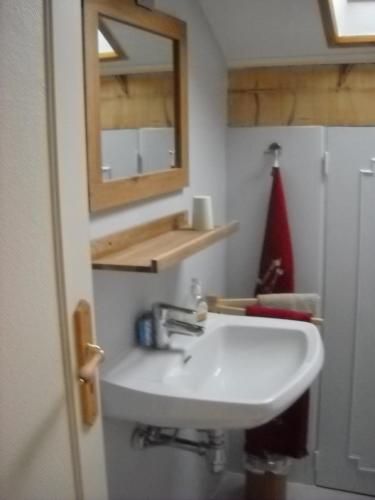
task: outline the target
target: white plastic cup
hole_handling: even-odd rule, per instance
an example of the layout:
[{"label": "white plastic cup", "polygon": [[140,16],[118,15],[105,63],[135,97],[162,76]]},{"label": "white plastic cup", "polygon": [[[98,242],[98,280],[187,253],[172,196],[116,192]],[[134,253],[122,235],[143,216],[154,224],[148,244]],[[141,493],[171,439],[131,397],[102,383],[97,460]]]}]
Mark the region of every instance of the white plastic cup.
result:
[{"label": "white plastic cup", "polygon": [[199,231],[210,230],[214,228],[212,201],[211,196],[193,196],[193,212],[192,223],[193,229]]}]

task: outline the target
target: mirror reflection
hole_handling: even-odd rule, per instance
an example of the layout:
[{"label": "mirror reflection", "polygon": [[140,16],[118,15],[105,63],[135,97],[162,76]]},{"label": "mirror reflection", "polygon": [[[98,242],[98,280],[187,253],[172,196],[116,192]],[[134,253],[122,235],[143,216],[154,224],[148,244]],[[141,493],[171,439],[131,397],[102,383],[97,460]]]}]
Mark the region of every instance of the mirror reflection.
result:
[{"label": "mirror reflection", "polygon": [[169,169],[175,165],[176,150],[175,137],[175,104],[174,87],[175,77],[173,40],[100,15],[98,38],[98,52],[100,71],[100,106],[102,179],[106,181],[129,177],[151,172]]}]

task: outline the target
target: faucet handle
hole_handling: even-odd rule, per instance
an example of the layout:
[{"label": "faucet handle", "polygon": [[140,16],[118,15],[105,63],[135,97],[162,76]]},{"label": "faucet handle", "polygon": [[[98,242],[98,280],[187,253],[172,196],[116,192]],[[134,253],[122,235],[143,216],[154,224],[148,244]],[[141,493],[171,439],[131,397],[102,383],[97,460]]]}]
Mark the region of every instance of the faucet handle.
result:
[{"label": "faucet handle", "polygon": [[171,328],[170,334],[176,333],[180,333],[184,335],[194,336],[196,335],[198,336],[204,333],[204,326],[180,320],[173,319],[169,319],[166,324],[167,327]]},{"label": "faucet handle", "polygon": [[196,313],[196,310],[194,309],[187,308],[174,305],[165,303],[157,303],[153,305],[153,308],[160,309],[158,310],[164,309],[169,310],[176,311],[188,314],[192,314]]},{"label": "faucet handle", "polygon": [[170,321],[176,320],[177,321],[182,321],[186,323],[190,323],[194,324],[197,323],[197,311],[194,309],[172,305],[173,304],[161,303],[156,303],[153,307],[153,312],[156,322],[161,322],[165,324]]},{"label": "faucet handle", "polygon": [[[174,319],[177,320],[182,320],[184,315],[196,316],[196,310],[185,308],[165,303],[155,303],[152,308],[153,318],[154,318],[155,338],[155,344],[158,349],[170,347],[170,339],[168,333],[168,329],[170,325],[170,321]],[[173,317],[171,316],[179,316],[177,317]],[[193,321],[195,322],[195,317]]]}]

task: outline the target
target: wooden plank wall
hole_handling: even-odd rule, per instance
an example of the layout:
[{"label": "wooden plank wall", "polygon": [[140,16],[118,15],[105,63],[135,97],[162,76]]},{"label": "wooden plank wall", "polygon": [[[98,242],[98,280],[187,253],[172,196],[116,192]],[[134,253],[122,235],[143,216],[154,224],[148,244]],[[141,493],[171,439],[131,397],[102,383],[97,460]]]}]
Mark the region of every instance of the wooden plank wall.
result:
[{"label": "wooden plank wall", "polygon": [[238,127],[269,125],[316,125],[339,126],[360,126],[375,125],[375,64],[357,64],[353,65],[321,65],[235,69],[229,71],[228,108],[228,118],[229,126]]},{"label": "wooden plank wall", "polygon": [[174,125],[174,101],[173,97],[174,87],[173,72],[162,72],[160,73],[107,76],[101,77],[100,91],[101,107],[101,128],[106,129],[136,128],[145,127],[170,127]]}]

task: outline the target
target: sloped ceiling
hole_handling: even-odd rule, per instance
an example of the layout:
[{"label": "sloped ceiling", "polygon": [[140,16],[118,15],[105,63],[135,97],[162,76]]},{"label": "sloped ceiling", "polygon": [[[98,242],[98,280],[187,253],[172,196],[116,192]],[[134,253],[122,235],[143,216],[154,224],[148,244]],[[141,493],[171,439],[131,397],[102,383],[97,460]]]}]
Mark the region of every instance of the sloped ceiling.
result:
[{"label": "sloped ceiling", "polygon": [[114,39],[127,56],[127,60],[101,62],[100,66],[102,75],[124,74],[157,71],[172,71],[173,67],[173,45],[171,40],[156,34],[150,33],[112,19],[106,18],[100,19],[104,25],[109,31]]},{"label": "sloped ceiling", "polygon": [[199,0],[216,38],[222,49],[225,58],[229,67],[237,67],[279,64],[326,63],[375,62],[375,47],[349,48],[328,48],[325,37],[319,8],[318,0]]}]

